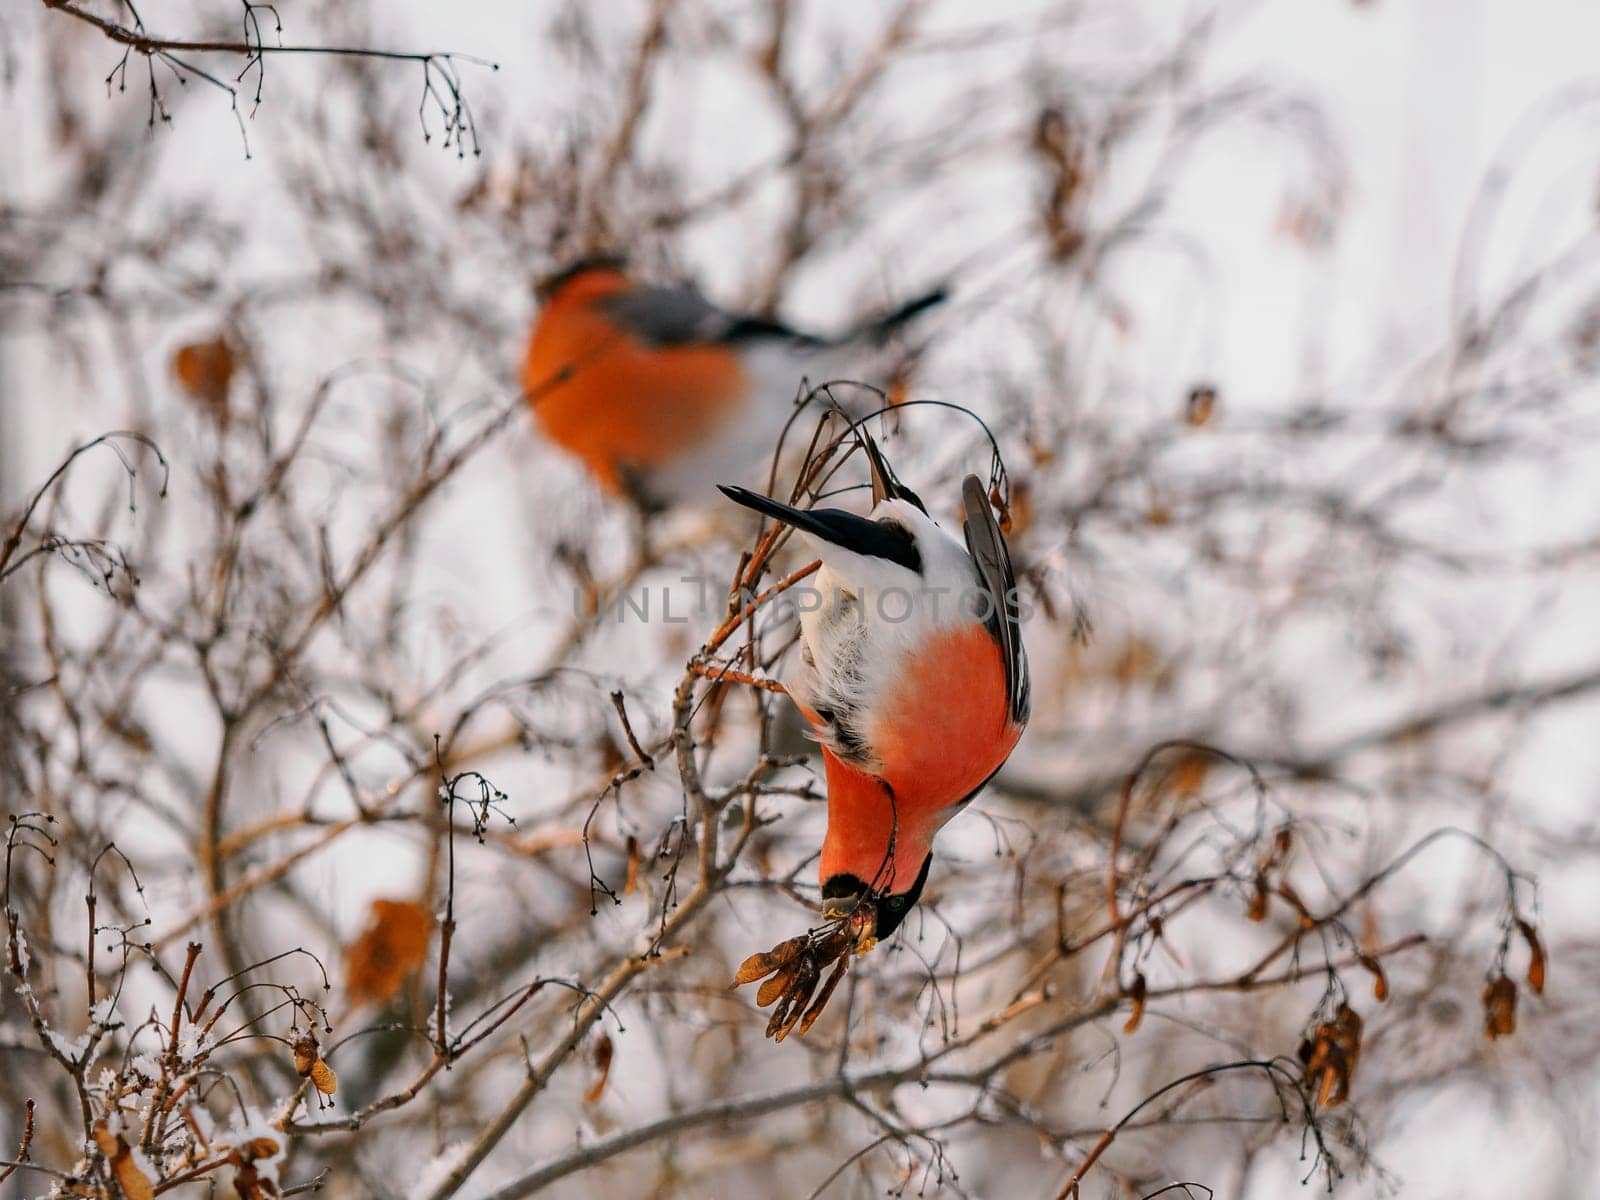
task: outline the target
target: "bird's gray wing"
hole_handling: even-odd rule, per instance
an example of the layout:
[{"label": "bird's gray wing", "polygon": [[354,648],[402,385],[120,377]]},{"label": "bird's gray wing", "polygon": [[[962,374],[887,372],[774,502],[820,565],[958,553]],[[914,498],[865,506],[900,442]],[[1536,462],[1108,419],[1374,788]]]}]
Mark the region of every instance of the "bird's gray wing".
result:
[{"label": "bird's gray wing", "polygon": [[672,346],[727,343],[762,336],[791,338],[797,336],[785,326],[758,318],[737,316],[717,307],[691,285],[639,286],[601,301],[601,307],[611,318],[641,341],[654,346]]},{"label": "bird's gray wing", "polygon": [[1005,667],[1010,719],[1017,724],[1026,723],[1030,708],[1030,684],[1020,625],[1020,608],[1014,573],[1007,547],[983,485],[976,475],[968,475],[963,483],[964,533],[967,548],[975,563],[980,582],[989,598],[989,626],[1001,646]]}]

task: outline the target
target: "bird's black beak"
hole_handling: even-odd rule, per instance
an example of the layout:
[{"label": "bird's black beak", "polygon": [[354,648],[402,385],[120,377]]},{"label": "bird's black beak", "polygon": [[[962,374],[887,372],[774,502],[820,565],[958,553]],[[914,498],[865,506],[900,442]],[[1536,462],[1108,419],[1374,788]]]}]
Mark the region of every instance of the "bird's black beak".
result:
[{"label": "bird's black beak", "polygon": [[866,883],[853,874],[840,874],[830,877],[823,885],[822,913],[826,919],[847,918],[863,901],[873,904],[875,922],[873,934],[880,941],[892,935],[918,901],[925,885],[931,865],[931,854],[925,858],[914,884],[905,892],[874,896]]},{"label": "bird's black beak", "polygon": [[811,535],[821,541],[861,555],[885,559],[920,574],[921,558],[910,532],[900,526],[876,521],[837,509],[798,509],[746,488],[730,485],[717,485],[723,494],[739,504]]},{"label": "bird's black beak", "polygon": [[872,495],[874,507],[887,499],[904,499],[926,513],[926,507],[918,496],[898,480],[876,442],[864,428],[858,427],[856,431],[869,463]]}]

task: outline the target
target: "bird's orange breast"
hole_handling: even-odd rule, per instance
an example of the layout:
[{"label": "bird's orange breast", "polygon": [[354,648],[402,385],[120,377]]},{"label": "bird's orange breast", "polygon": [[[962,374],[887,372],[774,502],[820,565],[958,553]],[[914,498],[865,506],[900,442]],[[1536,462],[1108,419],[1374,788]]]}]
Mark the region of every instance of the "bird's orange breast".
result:
[{"label": "bird's orange breast", "polygon": [[607,491],[619,492],[623,468],[660,466],[710,439],[746,400],[749,382],[737,356],[724,345],[698,344],[658,347],[642,342],[612,320],[597,303],[628,286],[622,275],[604,273],[564,290],[545,307],[531,335],[522,373],[523,390],[545,435],[580,459]]},{"label": "bird's orange breast", "polygon": [[883,766],[883,777],[898,795],[914,798],[919,807],[943,809],[966,798],[999,768],[1022,732],[1009,722],[1005,668],[999,644],[983,625],[965,624],[934,634],[907,662],[898,679],[883,694],[873,716],[872,744]]},{"label": "bird's orange breast", "polygon": [[[889,870],[888,891],[902,891],[909,886],[940,827],[953,813],[955,805],[971,796],[1006,759],[1022,731],[1009,721],[1005,671],[999,646],[985,627],[965,624],[933,635],[908,659],[899,677],[885,690],[870,717],[867,741],[882,770],[875,776],[824,752],[828,786],[828,828],[820,864],[822,880],[841,872],[872,881],[885,859],[891,836],[897,847]],[[815,725],[817,715],[802,707],[802,713]]]}]

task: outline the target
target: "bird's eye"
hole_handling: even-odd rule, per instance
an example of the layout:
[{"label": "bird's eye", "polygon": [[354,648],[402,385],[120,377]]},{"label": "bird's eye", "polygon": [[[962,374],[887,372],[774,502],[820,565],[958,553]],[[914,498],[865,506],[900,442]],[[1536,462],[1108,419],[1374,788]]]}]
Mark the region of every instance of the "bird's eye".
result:
[{"label": "bird's eye", "polygon": [[907,906],[906,897],[899,895],[893,895],[888,898],[887,905],[892,911],[899,912],[904,910]]}]

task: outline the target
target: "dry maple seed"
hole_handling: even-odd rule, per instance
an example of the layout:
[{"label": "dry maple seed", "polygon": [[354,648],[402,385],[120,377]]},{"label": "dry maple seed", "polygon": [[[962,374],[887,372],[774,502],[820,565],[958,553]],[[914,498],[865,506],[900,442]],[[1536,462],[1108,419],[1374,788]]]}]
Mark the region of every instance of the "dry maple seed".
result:
[{"label": "dry maple seed", "polygon": [[[760,1008],[776,1004],[766,1028],[766,1036],[781,1042],[795,1029],[803,1035],[816,1020],[845,974],[850,957],[868,952],[875,944],[875,908],[870,901],[860,901],[844,912],[825,910],[831,921],[819,929],[785,940],[769,952],[753,954],[742,963],[734,978],[733,987],[764,980],[755,1000]],[[824,981],[822,972],[831,965],[832,969]]]}]

